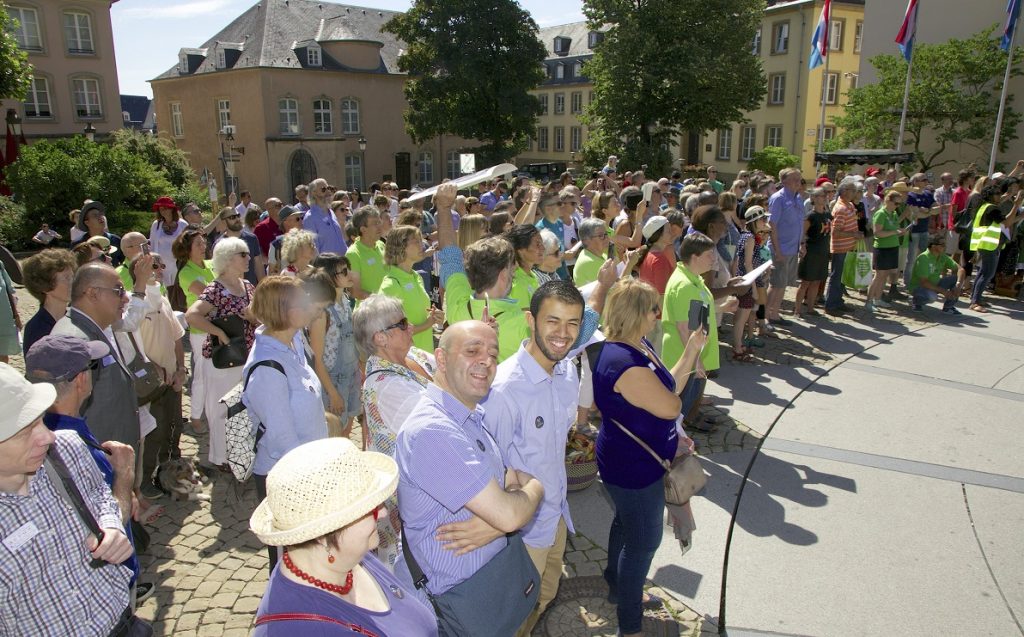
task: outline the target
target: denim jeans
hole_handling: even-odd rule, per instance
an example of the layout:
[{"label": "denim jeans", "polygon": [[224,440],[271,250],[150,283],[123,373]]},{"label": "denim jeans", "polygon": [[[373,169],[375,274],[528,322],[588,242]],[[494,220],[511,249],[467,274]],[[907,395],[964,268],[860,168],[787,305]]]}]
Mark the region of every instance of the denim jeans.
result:
[{"label": "denim jeans", "polygon": [[979,303],[985,290],[994,277],[997,269],[999,250],[978,250],[977,253],[980,262],[980,266],[976,276],[971,296],[971,302],[975,304]]},{"label": "denim jeans", "polygon": [[920,233],[916,232],[910,234],[908,245],[907,257],[904,267],[904,274],[903,278],[905,287],[909,287],[912,279],[912,273],[916,259],[921,253],[927,250],[929,235],[927,232]]},{"label": "denim jeans", "polygon": [[831,269],[828,277],[825,304],[826,310],[836,310],[843,306],[843,296],[845,292],[845,288],[842,283],[842,273],[847,253],[833,253],[831,256]]},{"label": "denim jeans", "polygon": [[665,503],[663,481],[659,479],[644,489],[628,489],[605,483],[605,487],[612,499],[615,509],[615,516],[610,527],[608,549],[608,565],[604,573],[604,577],[609,586],[612,599],[617,598],[617,616],[620,634],[641,632],[643,587],[655,553],[661,542],[663,533]]},{"label": "denim jeans", "polygon": [[[937,292],[927,289],[922,286],[918,286],[913,293],[913,304],[916,306],[923,306],[938,299],[939,295]],[[943,277],[937,282],[937,286],[944,290],[953,289],[957,284],[957,274],[951,274]],[[944,299],[943,310],[956,306],[957,297],[950,299]]]},{"label": "denim jeans", "polygon": [[690,412],[696,402],[703,394],[707,382],[706,378],[701,378],[692,373],[680,393],[681,403],[680,413],[685,416]]}]

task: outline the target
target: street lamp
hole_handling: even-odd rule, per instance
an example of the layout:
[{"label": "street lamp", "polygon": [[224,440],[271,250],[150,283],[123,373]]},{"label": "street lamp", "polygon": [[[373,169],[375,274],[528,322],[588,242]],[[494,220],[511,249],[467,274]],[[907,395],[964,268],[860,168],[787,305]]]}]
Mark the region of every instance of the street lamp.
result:
[{"label": "street lamp", "polygon": [[365,151],[367,147],[367,141],[364,136],[363,138],[362,135],[358,140],[358,145],[361,152],[365,152]]},{"label": "street lamp", "polygon": [[6,118],[6,122],[10,127],[15,137],[20,137],[22,133],[22,120],[15,109],[11,108],[7,110]]},{"label": "street lamp", "polygon": [[359,148],[361,152],[361,176],[360,191],[363,190],[365,183],[365,176],[366,168],[365,153],[368,143],[365,137],[360,136],[357,142]]},{"label": "street lamp", "polygon": [[87,140],[91,142],[95,141],[96,129],[92,123],[93,122],[88,122],[83,132]]},{"label": "street lamp", "polygon": [[221,149],[221,157],[223,168],[223,180],[225,193],[236,192],[235,186],[234,165],[234,133],[236,129],[234,125],[228,124],[223,127],[218,133]]}]

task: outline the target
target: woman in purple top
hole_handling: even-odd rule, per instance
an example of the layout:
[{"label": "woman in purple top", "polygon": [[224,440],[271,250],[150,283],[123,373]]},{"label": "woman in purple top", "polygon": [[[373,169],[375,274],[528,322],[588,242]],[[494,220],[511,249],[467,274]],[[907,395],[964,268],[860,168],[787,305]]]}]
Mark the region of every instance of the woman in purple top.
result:
[{"label": "woman in purple top", "polygon": [[380,637],[438,637],[437,621],[431,609],[424,605],[370,553],[378,544],[376,519],[386,513],[381,504],[396,491],[398,472],[396,462],[384,454],[361,451],[346,438],[327,438],[303,444],[285,454],[267,474],[267,495],[250,518],[250,528],[264,544],[284,547],[281,561],[272,574],[256,616],[254,637],[373,635]]},{"label": "woman in purple top", "polygon": [[701,328],[691,332],[683,355],[672,369],[667,369],[645,337],[660,319],[660,297],[653,287],[639,280],[625,279],[612,288],[605,303],[603,329],[607,338],[594,362],[594,395],[603,419],[596,450],[598,466],[604,485],[614,503],[615,515],[609,532],[608,563],[604,576],[610,588],[609,601],[616,604],[620,633],[625,636],[640,635],[643,607],[658,607],[662,600],[643,593],[643,586],[651,563],[662,537],[664,505],[663,468],[648,452],[621,430],[620,424],[646,443],[664,459],[670,460],[678,454],[692,452],[692,440],[677,433],[676,421],[680,414],[681,403],[678,393],[693,370],[708,335]]}]

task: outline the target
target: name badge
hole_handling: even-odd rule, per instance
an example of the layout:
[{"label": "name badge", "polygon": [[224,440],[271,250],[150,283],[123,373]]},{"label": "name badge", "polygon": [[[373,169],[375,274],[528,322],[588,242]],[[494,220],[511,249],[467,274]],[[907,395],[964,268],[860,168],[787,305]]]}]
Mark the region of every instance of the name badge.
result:
[{"label": "name badge", "polygon": [[101,359],[101,366],[106,367],[115,363],[116,362],[112,354],[108,354]]},{"label": "name badge", "polygon": [[26,523],[4,538],[3,543],[6,548],[13,553],[16,552],[39,534],[39,530],[32,521]]},{"label": "name badge", "polygon": [[405,284],[405,289],[409,290],[413,290],[414,286],[414,284],[410,282],[410,283]]},{"label": "name badge", "polygon": [[375,263],[375,258],[368,258],[367,261],[367,265],[374,265]]},{"label": "name badge", "polygon": [[141,369],[137,371],[136,371],[134,375],[138,378],[142,378],[145,377],[146,373],[146,369]]}]

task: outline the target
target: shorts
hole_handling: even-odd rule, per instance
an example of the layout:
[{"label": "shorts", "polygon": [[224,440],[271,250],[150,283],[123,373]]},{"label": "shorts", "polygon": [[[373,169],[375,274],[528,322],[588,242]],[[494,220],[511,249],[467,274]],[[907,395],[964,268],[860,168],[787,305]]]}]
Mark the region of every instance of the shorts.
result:
[{"label": "shorts", "polygon": [[798,258],[795,254],[791,256],[783,256],[774,260],[770,275],[770,286],[777,288],[781,287],[794,286],[798,284]]},{"label": "shorts", "polygon": [[737,296],[739,304],[739,308],[744,309],[752,309],[754,306],[754,296],[752,290],[748,290],[747,292],[741,295]]},{"label": "shorts", "polygon": [[899,247],[890,247],[886,248],[876,248],[874,256],[873,269],[877,271],[895,270],[899,268]]}]

